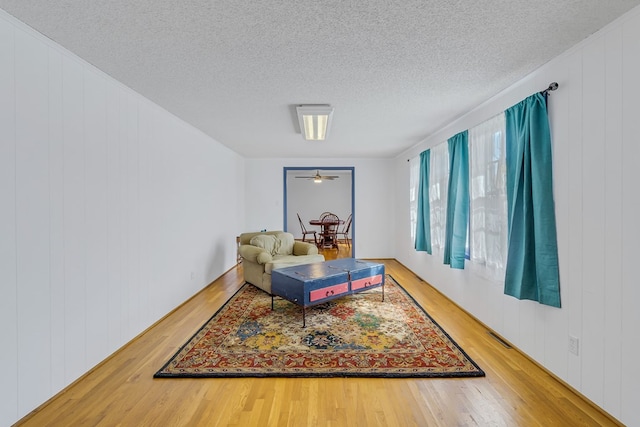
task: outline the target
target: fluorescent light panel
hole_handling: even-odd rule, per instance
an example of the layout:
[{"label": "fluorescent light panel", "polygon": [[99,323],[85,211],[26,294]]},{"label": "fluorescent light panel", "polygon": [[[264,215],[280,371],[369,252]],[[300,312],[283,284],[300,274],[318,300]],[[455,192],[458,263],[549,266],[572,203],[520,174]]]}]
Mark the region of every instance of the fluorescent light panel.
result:
[{"label": "fluorescent light panel", "polygon": [[329,131],[332,115],[334,109],[328,105],[303,105],[296,107],[300,125],[303,136],[307,140],[325,140]]}]

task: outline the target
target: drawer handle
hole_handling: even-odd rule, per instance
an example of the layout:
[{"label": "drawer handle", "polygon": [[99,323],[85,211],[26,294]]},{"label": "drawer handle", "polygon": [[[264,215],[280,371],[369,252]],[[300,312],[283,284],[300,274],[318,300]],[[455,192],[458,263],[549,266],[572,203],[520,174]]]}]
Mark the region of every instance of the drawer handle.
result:
[{"label": "drawer handle", "polygon": [[368,287],[371,286],[372,283],[369,281],[368,281],[364,283],[364,287]]},{"label": "drawer handle", "polygon": [[334,291],[332,289],[331,291],[327,291],[326,294],[327,297],[331,295],[334,295]]}]

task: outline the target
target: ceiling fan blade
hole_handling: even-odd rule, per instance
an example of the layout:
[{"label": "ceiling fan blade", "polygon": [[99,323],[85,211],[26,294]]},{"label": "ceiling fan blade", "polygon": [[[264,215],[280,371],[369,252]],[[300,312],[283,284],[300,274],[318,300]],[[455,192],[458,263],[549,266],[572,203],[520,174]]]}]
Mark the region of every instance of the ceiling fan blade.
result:
[{"label": "ceiling fan blade", "polygon": [[309,179],[326,180],[333,180],[339,178],[339,176],[323,176],[319,174],[319,171],[317,171],[316,175],[312,176],[295,176],[295,178]]}]

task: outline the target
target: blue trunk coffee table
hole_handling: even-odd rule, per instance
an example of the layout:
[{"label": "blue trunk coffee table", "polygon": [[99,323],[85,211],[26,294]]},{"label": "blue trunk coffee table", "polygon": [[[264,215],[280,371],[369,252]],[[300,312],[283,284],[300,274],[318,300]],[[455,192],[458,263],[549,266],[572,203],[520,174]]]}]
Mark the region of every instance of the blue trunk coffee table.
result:
[{"label": "blue trunk coffee table", "polygon": [[378,287],[382,287],[382,301],[384,301],[384,283],[385,273],[384,264],[377,263],[350,258],[346,258],[318,263],[307,264],[272,270],[272,311],[274,297],[278,296],[302,307],[303,315],[303,327],[306,327],[306,308],[315,305],[320,304],[344,296]]}]

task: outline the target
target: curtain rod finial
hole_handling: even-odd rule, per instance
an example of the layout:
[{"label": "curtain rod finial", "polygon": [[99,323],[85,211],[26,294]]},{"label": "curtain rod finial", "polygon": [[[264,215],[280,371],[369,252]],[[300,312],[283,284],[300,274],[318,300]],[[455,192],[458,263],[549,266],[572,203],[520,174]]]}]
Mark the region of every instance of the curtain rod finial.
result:
[{"label": "curtain rod finial", "polygon": [[553,82],[549,84],[548,88],[544,90],[541,92],[540,93],[546,97],[547,96],[548,96],[550,91],[555,91],[559,86],[557,82]]}]

